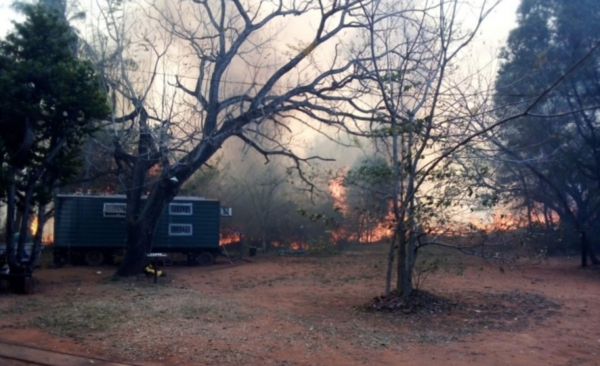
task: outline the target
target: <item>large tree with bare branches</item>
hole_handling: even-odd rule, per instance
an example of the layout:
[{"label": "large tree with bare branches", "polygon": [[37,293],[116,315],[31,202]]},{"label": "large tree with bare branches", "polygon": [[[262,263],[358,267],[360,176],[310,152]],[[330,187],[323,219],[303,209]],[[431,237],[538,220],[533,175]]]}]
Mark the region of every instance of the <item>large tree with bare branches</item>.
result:
[{"label": "large tree with bare branches", "polygon": [[[349,0],[343,1],[202,1],[198,0],[164,4],[153,3],[103,4],[97,17],[104,25],[89,44],[99,64],[105,66],[105,82],[113,96],[114,116],[110,122],[114,133],[114,156],[122,172],[123,187],[128,196],[126,257],[116,275],[125,276],[139,272],[151,247],[155,225],[164,207],[172,200],[183,184],[219,150],[228,139],[236,137],[265,157],[278,156],[288,158],[309,190],[313,188],[302,168],[318,156],[304,156],[283,143],[282,137],[294,130],[294,124],[302,123],[316,130],[319,123],[345,129],[345,119],[366,121],[371,117],[354,114],[340,106],[349,104],[358,94],[341,90],[355,79],[356,60],[343,61],[338,55],[340,38],[344,33],[360,26],[353,15],[368,1]],[[279,35],[292,28],[302,31],[293,45],[286,45]],[[143,17],[144,22],[132,21],[133,15]],[[145,204],[140,205],[143,193],[149,194]],[[145,53],[143,61],[136,52]]]},{"label": "large tree with bare branches", "polygon": [[[309,191],[314,188],[302,169],[319,156],[304,156],[287,143],[300,124],[329,137],[334,128],[352,135],[374,137],[387,154],[396,184],[389,196],[394,202],[398,293],[407,297],[412,291],[412,269],[418,247],[432,242],[420,243],[424,218],[462,192],[447,189],[435,179],[453,177],[454,172],[447,159],[472,141],[503,124],[531,113],[534,106],[564,78],[559,77],[519,112],[480,128],[471,121],[486,112],[485,105],[475,108],[460,79],[456,63],[474,38],[480,25],[497,2],[485,2],[476,6],[478,12],[473,27],[467,31],[459,27],[462,2],[455,0],[388,2],[380,0],[310,1],[196,1],[161,4],[150,2],[120,4],[110,1],[101,7],[99,33],[90,44],[99,65],[104,66],[106,84],[112,96],[114,112],[109,125],[114,137],[112,147],[123,187],[128,197],[126,258],[116,274],[123,276],[139,273],[152,243],[154,227],[162,211],[186,181],[232,138],[236,138],[268,159],[273,156],[288,158]],[[140,204],[143,193],[149,194],[145,204]],[[391,245],[390,264],[394,257]]]}]

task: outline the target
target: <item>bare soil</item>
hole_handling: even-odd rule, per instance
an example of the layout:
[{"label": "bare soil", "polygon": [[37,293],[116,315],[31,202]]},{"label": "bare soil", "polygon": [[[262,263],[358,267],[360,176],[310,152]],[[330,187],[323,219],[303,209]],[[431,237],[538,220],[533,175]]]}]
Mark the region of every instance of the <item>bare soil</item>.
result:
[{"label": "bare soil", "polygon": [[71,267],[36,270],[36,294],[27,296],[0,294],[0,339],[34,345],[66,352],[146,365],[426,365],[600,365],[600,269],[579,269],[577,259],[554,259],[541,263],[524,262],[501,270],[498,264],[451,258],[447,266],[430,275],[423,285],[419,308],[408,311],[371,311],[368,305],[383,292],[385,265],[385,246],[365,246],[360,250],[327,257],[288,257],[264,256],[230,264],[224,261],[212,267],[166,267],[167,276],[156,285],[146,278],[111,281],[115,267]]}]

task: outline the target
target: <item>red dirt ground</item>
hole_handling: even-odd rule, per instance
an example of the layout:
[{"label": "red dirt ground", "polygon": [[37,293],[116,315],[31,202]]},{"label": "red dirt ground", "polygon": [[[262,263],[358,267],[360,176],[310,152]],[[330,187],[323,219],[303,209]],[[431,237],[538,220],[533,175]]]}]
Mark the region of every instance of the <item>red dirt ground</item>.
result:
[{"label": "red dirt ground", "polygon": [[112,282],[109,278],[115,268],[72,267],[36,271],[38,293],[28,296],[0,295],[0,339],[73,353],[149,365],[362,365],[600,365],[600,269],[578,269],[576,260],[554,259],[542,264],[523,263],[501,273],[497,265],[474,262],[464,266],[453,265],[429,276],[423,289],[449,299],[456,307],[442,312],[411,314],[367,313],[363,306],[383,291],[384,247],[329,257],[258,257],[251,263],[219,264],[209,268],[167,267],[168,276],[157,287],[145,279]]}]

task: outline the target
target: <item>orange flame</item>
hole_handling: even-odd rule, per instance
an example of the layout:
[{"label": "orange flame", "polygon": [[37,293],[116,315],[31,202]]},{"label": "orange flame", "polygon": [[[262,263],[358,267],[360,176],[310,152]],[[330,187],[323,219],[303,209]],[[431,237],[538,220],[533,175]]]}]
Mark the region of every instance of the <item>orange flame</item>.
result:
[{"label": "orange flame", "polygon": [[34,237],[37,233],[38,229],[38,217],[36,216],[35,215],[31,223],[30,228],[32,234]]},{"label": "orange flame", "polygon": [[237,233],[230,233],[226,234],[220,233],[219,238],[219,245],[221,246],[240,242],[241,240],[241,234]]},{"label": "orange flame", "polygon": [[308,247],[306,243],[298,242],[293,242],[289,244],[290,249],[294,250],[307,249],[307,247]]},{"label": "orange flame", "polygon": [[[34,216],[31,222],[30,226],[30,230],[32,237],[36,235],[38,231],[39,227],[39,223],[38,218],[37,216]],[[54,241],[54,238],[52,233],[48,233],[42,236],[42,243],[50,243]]]},{"label": "orange flame", "polygon": [[346,187],[343,186],[343,177],[333,178],[329,183],[329,187],[331,195],[334,201],[334,208],[338,210],[346,217],[349,213],[349,208],[346,202]]},{"label": "orange flame", "polygon": [[[363,220],[364,228],[359,233],[353,232],[343,227],[339,227],[331,232],[331,238],[334,244],[346,240],[357,241],[360,243],[375,243],[389,238],[393,232],[390,225],[394,219],[394,215],[390,205],[387,215],[382,220],[374,222],[367,220]],[[346,188],[343,184],[343,177],[333,178],[329,183],[330,193],[334,202],[334,207],[341,212],[344,217],[349,218],[351,213],[347,201],[347,195]]]}]

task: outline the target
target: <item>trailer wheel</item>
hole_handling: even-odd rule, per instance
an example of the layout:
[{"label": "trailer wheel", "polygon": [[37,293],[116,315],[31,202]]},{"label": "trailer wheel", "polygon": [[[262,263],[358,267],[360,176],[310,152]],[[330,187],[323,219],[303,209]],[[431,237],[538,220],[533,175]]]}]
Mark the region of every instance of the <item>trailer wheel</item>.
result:
[{"label": "trailer wheel", "polygon": [[202,252],[198,257],[198,261],[201,266],[208,266],[213,264],[214,262],[214,256],[209,252]]},{"label": "trailer wheel", "polygon": [[92,250],[85,253],[85,263],[91,266],[97,266],[101,265],[104,261],[104,254],[100,251],[96,250]]}]

